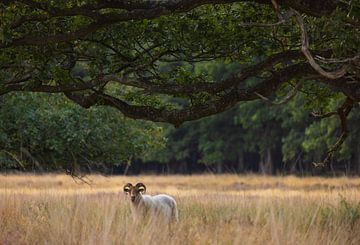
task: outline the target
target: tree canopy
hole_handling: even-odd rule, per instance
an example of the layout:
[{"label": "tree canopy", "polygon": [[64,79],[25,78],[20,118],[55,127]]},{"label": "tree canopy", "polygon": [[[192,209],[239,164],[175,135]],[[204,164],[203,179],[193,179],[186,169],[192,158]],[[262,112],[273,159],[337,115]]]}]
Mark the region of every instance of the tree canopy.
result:
[{"label": "tree canopy", "polygon": [[75,104],[65,100],[61,95],[52,96],[45,94],[18,93],[4,96],[0,108],[0,169],[17,169],[23,171],[33,170],[42,171],[65,170],[79,170],[88,171],[95,170],[110,173],[115,165],[128,164],[136,157],[144,157],[164,146],[165,140],[162,134],[162,129],[154,124],[126,119],[114,108],[102,108],[96,107],[86,110]]},{"label": "tree canopy", "polygon": [[[360,32],[360,5],[357,1],[265,0],[164,0],[160,1],[144,0],[119,1],[113,0],[78,0],[56,1],[34,0],[7,0],[0,2],[0,96],[12,92],[26,91],[64,94],[70,100],[86,108],[102,105],[116,108],[128,117],[168,123],[178,126],[185,122],[226,111],[243,101],[264,100],[274,104],[280,104],[293,98],[298,93],[303,93],[303,105],[314,110],[313,116],[319,118],[338,116],[341,127],[338,140],[329,148],[324,162],[327,163],[348,135],[347,118],[351,110],[360,100],[359,65]],[[230,74],[219,79],[201,67],[210,61],[223,62],[224,66],[235,67]],[[335,98],[339,105],[334,111],[327,111]]]}]

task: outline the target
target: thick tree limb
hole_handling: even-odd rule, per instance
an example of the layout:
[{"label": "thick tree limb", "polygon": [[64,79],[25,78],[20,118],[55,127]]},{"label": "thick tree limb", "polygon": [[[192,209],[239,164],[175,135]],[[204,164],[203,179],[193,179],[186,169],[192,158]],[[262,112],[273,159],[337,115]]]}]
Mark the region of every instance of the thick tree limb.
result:
[{"label": "thick tree limb", "polygon": [[[51,93],[57,93],[64,92],[67,97],[83,107],[88,108],[95,105],[106,105],[114,107],[121,111],[125,116],[137,119],[143,119],[160,122],[168,122],[177,126],[181,125],[184,122],[194,120],[224,111],[232,107],[237,103],[241,101],[257,100],[259,94],[264,96],[268,96],[275,92],[280,84],[302,76],[304,74],[317,74],[308,63],[303,64],[297,64],[286,67],[279,71],[273,72],[271,76],[267,78],[255,85],[248,88],[242,88],[237,86],[244,81],[239,78],[233,80],[233,85],[222,91],[222,94],[216,99],[199,104],[175,110],[171,110],[164,108],[157,108],[149,106],[131,105],[121,99],[99,92],[92,93],[87,95],[80,91],[93,88],[94,85],[99,85],[104,84],[104,80],[100,80],[95,84],[92,82],[74,85],[60,85],[56,86],[44,85],[39,85],[35,87],[30,87],[21,86],[16,87],[16,91],[48,92]],[[79,91],[78,93],[73,91]]]},{"label": "thick tree limb", "polygon": [[94,13],[99,13],[99,10],[106,9],[112,9],[125,10],[129,12],[138,11],[147,11],[152,10],[152,11],[165,9],[174,12],[185,12],[202,5],[211,4],[223,4],[237,2],[256,2],[262,4],[272,5],[276,6],[281,5],[292,8],[312,16],[326,16],[331,15],[336,8],[347,10],[348,5],[340,1],[334,0],[329,0],[325,2],[315,2],[311,0],[278,0],[275,5],[273,0],[166,0],[162,1],[150,0],[125,1],[109,0],[100,0],[78,6],[67,8],[58,8],[51,5],[44,1],[40,2],[29,0],[7,0],[3,3],[8,4],[14,2],[21,2],[31,7],[43,10],[49,13],[59,16],[65,16],[82,15],[94,18]]},{"label": "thick tree limb", "polygon": [[116,108],[122,112],[125,116],[136,119],[144,119],[159,122],[168,122],[176,126],[180,125],[184,122],[198,119],[228,110],[240,101],[247,101],[256,99],[257,95],[254,93],[259,93],[268,96],[276,90],[280,84],[300,76],[305,72],[308,73],[314,72],[310,65],[306,64],[298,64],[296,65],[290,66],[278,72],[273,73],[271,77],[265,79],[261,82],[252,87],[246,89],[234,87],[228,92],[226,92],[217,99],[208,101],[203,103],[179,109],[170,110],[165,108],[157,108],[149,106],[145,106],[131,105],[121,99],[102,93],[95,92],[90,95],[86,95],[75,93],[64,93],[67,97],[83,107],[88,108],[95,105],[107,105]]},{"label": "thick tree limb", "polygon": [[[329,164],[334,154],[339,150],[343,143],[346,139],[348,135],[347,121],[347,117],[353,107],[354,103],[353,99],[347,98],[341,107],[339,107],[336,113],[338,116],[340,120],[341,129],[341,133],[334,145],[333,145],[329,148],[323,161],[318,163],[313,163],[315,167],[323,167]],[[332,112],[321,115],[320,118],[329,117],[335,115],[335,112]]]},{"label": "thick tree limb", "polygon": [[105,75],[102,79],[106,82],[111,81],[115,81],[125,85],[127,85],[145,89],[146,90],[153,93],[159,93],[175,95],[178,94],[189,94],[202,92],[206,92],[212,94],[216,94],[220,92],[224,91],[234,86],[239,84],[247,79],[260,73],[264,70],[270,68],[279,63],[290,61],[302,58],[301,52],[296,50],[289,50],[274,55],[254,65],[245,68],[237,74],[233,75],[229,78],[220,82],[215,83],[205,82],[197,82],[199,83],[180,85],[171,83],[163,84],[159,84],[151,82],[151,80],[142,79],[133,80],[122,77],[115,75]]},{"label": "thick tree limb", "polygon": [[[84,16],[90,18],[93,22],[80,28],[76,31],[40,37],[38,36],[24,36],[5,44],[0,44],[0,48],[21,46],[22,45],[39,45],[51,43],[72,41],[81,38],[106,26],[116,23],[127,21],[135,20],[152,19],[172,14],[187,12],[202,5],[213,4],[226,4],[236,2],[246,2],[250,0],[178,0],[156,1],[149,0],[139,1],[98,1],[92,4],[86,4],[82,6],[67,8],[58,8],[51,5],[46,2],[40,2],[29,0],[7,0],[4,4],[16,2],[20,2],[29,6],[46,12],[46,14],[41,14],[27,17],[25,16],[21,17],[10,25],[11,28],[17,28],[27,21],[44,21],[50,18],[76,16]],[[277,3],[286,7],[290,7],[294,9],[313,16],[325,16],[330,14],[339,7],[345,10],[346,6],[340,2],[335,0],[320,4],[312,2],[309,0],[282,0]],[[120,12],[101,13],[101,9],[125,10]],[[256,0],[257,3],[271,5],[273,4],[271,0]]]}]

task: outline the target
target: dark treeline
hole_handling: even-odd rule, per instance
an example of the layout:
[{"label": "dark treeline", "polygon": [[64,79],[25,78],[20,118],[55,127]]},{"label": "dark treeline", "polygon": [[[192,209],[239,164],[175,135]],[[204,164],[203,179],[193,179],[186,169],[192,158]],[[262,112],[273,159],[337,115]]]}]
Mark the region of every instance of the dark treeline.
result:
[{"label": "dark treeline", "polygon": [[[145,159],[141,159],[128,170],[138,174],[144,169],[150,169],[159,173],[189,173],[207,171],[219,173],[226,172],[234,172],[238,173],[251,172],[269,174],[289,173],[294,174],[326,174],[345,173],[360,174],[360,147],[359,143],[360,133],[358,122],[360,118],[360,114],[357,110],[353,110],[348,119],[349,134],[343,145],[326,166],[318,169],[313,166],[322,161],[329,148],[334,145],[341,132],[339,120],[336,116],[319,120],[310,115],[314,112],[321,113],[336,110],[345,99],[343,95],[318,84],[314,84],[310,81],[304,81],[299,93],[287,103],[278,105],[262,99],[255,101],[241,103],[229,111],[193,122],[189,122],[176,129],[171,127],[164,130],[167,140],[166,146]],[[203,73],[210,74],[216,82],[226,78],[236,70],[241,69],[240,64],[226,65],[220,62],[205,62],[204,64],[195,66],[194,73],[199,74]],[[279,98],[286,97],[289,91],[281,91],[272,98],[267,98],[275,102],[280,102]],[[314,93],[301,92],[306,90]],[[251,79],[250,83],[258,81]]]},{"label": "dark treeline", "polygon": [[138,174],[144,167],[160,173],[190,173],[208,171],[217,173],[230,172],[240,173],[251,172],[266,174],[298,174],[302,175],[311,174],[360,174],[360,148],[358,143],[359,135],[358,125],[359,113],[352,113],[349,120],[350,135],[343,146],[328,165],[323,168],[315,168],[314,164],[322,160],[328,148],[334,143],[339,132],[338,123],[336,118],[320,121],[311,117],[308,110],[302,109],[297,105],[304,98],[300,96],[293,101],[286,105],[278,106],[264,106],[262,101],[245,103],[236,108],[225,113],[195,122],[191,122],[178,129],[169,129],[167,133],[167,147],[157,152],[153,157],[154,161],[150,163],[140,161],[129,169]]},{"label": "dark treeline", "polygon": [[57,171],[74,170],[110,172],[111,167],[130,163],[134,156],[143,156],[164,146],[164,139],[161,127],[151,123],[126,119],[117,111],[111,108],[99,107],[86,110],[70,102],[64,100],[63,96],[27,93],[29,94],[14,94],[3,96],[0,102],[0,165],[2,170],[35,171],[41,172],[50,171]]},{"label": "dark treeline", "polygon": [[[57,96],[34,94],[17,94],[2,97],[0,109],[0,160],[2,170],[33,171],[40,172],[73,170],[100,172],[108,174],[171,173],[189,174],[203,172],[224,173],[222,172],[241,173],[249,172],[269,174],[325,174],[343,173],[360,174],[360,148],[358,142],[360,134],[357,124],[360,114],[354,111],[349,118],[350,135],[329,165],[322,169],[316,169],[312,164],[322,160],[328,148],[334,143],[339,132],[339,125],[336,117],[318,121],[309,115],[310,111],[300,106],[306,98],[300,94],[287,104],[278,106],[270,105],[263,101],[245,102],[224,113],[193,122],[189,122],[178,128],[141,121],[128,120],[115,110],[101,107],[85,110]],[[333,107],[338,106],[334,102]]]}]

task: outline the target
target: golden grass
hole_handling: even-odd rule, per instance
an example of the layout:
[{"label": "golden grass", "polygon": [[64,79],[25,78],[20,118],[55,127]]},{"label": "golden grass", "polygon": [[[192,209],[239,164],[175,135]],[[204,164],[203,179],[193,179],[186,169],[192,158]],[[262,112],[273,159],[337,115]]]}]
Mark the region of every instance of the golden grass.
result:
[{"label": "golden grass", "polygon": [[[300,178],[292,176],[282,177],[270,177],[251,175],[221,175],[106,177],[98,175],[88,176],[91,185],[75,183],[68,175],[2,175],[0,179],[0,244],[360,244],[360,178],[326,178],[314,177]],[[153,227],[133,224],[128,201],[122,193],[122,186],[128,182],[136,183],[141,181],[145,183],[150,194],[164,192],[172,195],[177,199],[181,221],[168,231],[163,227]]]}]

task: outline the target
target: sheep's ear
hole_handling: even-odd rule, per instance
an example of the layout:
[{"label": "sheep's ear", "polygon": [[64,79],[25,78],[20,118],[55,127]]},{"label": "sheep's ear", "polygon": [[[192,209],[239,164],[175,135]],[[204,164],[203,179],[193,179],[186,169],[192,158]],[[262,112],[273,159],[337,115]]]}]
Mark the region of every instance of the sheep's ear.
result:
[{"label": "sheep's ear", "polygon": [[146,191],[146,186],[142,183],[138,183],[137,182],[136,187],[141,194],[144,194]]},{"label": "sheep's ear", "polygon": [[132,185],[131,183],[126,183],[128,184],[124,185],[123,189],[126,194],[130,194],[129,193],[131,189]]}]

